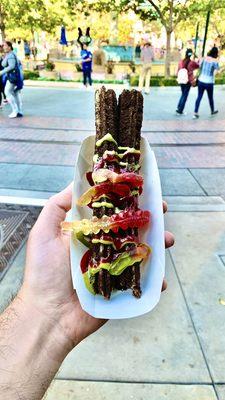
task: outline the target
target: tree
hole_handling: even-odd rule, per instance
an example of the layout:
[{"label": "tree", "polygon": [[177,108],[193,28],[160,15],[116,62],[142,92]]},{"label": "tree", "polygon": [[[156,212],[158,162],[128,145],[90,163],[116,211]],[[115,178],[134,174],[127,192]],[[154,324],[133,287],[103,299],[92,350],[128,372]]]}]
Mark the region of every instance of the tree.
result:
[{"label": "tree", "polygon": [[[168,77],[170,76],[171,52],[171,35],[175,30],[178,24],[183,20],[187,18],[190,14],[193,6],[196,2],[192,0],[143,0],[145,1],[139,0],[141,1],[136,1],[133,5],[134,10],[139,13],[142,19],[159,19],[166,31],[166,48],[165,71],[165,76]],[[129,6],[130,1],[127,1],[127,6]]]},{"label": "tree", "polygon": [[0,0],[0,30],[3,40],[5,39],[7,29],[12,29],[15,27],[27,28],[34,34],[34,30],[42,30],[48,32],[54,31],[56,27],[62,23],[66,12],[66,7],[63,0]]}]

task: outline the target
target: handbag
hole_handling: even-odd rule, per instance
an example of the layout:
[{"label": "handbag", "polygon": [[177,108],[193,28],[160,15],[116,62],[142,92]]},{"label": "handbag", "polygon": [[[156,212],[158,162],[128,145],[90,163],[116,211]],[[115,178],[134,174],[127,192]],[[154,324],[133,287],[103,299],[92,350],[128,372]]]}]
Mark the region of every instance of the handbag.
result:
[{"label": "handbag", "polygon": [[15,85],[17,84],[18,78],[18,74],[16,70],[16,69],[13,70],[7,73],[8,78],[9,82]]},{"label": "handbag", "polygon": [[10,83],[11,83],[16,86],[15,91],[17,90],[21,90],[23,87],[23,77],[22,66],[20,62],[19,64],[16,56],[14,56],[15,58],[16,63],[15,68],[7,73],[7,77]]},{"label": "handbag", "polygon": [[200,75],[202,70],[202,66],[204,61],[203,61],[200,66],[195,77],[193,83],[192,81],[192,86],[195,87],[199,86],[198,85]]}]

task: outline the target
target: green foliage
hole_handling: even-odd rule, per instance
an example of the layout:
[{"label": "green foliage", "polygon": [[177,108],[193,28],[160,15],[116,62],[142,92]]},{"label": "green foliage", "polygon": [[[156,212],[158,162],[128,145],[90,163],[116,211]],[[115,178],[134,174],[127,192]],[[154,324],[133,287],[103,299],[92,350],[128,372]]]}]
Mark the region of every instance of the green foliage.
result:
[{"label": "green foliage", "polygon": [[[155,87],[164,86],[178,86],[177,79],[176,77],[165,78],[165,77],[160,76],[154,77],[154,75],[151,79],[151,86]],[[130,81],[130,85],[133,86],[138,86],[139,78],[138,74],[134,76],[131,76]]]},{"label": "green foliage", "polygon": [[55,67],[55,64],[53,62],[49,61],[48,60],[45,64],[45,70],[48,71],[54,71]]},{"label": "green foliage", "polygon": [[12,29],[15,27],[19,27],[23,28],[25,27],[33,33],[36,30],[41,30],[49,33],[54,32],[58,25],[62,24],[65,15],[67,11],[66,10],[65,2],[62,0],[0,0],[0,29],[4,36],[6,29]]},{"label": "green foliage", "polygon": [[24,70],[23,72],[24,76],[24,79],[27,80],[27,79],[31,80],[35,80],[39,78],[39,72],[37,71]]},{"label": "green foliage", "polygon": [[[154,77],[154,75],[151,79],[151,83],[150,84],[152,87],[179,86],[177,82],[177,77],[173,76],[174,77],[167,78],[160,76]],[[130,86],[138,86],[139,78],[139,76],[137,75],[130,77]],[[225,75],[220,75],[222,76],[216,76],[215,84],[225,84]]]}]

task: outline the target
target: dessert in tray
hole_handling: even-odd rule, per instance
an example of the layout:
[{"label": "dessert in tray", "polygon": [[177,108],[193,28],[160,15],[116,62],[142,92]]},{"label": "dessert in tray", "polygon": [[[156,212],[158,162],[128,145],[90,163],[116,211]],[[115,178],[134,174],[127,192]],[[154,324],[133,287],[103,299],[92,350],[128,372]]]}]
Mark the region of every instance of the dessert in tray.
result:
[{"label": "dessert in tray", "polygon": [[143,179],[141,175],[139,160],[140,156],[140,150],[141,130],[143,114],[143,98],[141,93],[135,90],[130,91],[124,90],[117,100],[114,90],[107,90],[103,87],[96,92],[95,112],[96,116],[96,131],[95,148],[93,160],[93,169],[86,174],[90,187],[78,200],[77,204],[82,207],[90,207],[94,216],[90,219],[63,223],[63,230],[72,230],[74,235],[88,247],[82,258],[80,266],[87,289],[94,294],[99,294],[110,300],[111,293],[116,290],[123,291],[131,288],[133,295],[137,298],[141,298],[141,290],[140,281],[142,261],[150,255],[150,249],[148,245],[140,242],[138,229],[150,222],[150,212],[139,208],[139,197],[143,189]]}]

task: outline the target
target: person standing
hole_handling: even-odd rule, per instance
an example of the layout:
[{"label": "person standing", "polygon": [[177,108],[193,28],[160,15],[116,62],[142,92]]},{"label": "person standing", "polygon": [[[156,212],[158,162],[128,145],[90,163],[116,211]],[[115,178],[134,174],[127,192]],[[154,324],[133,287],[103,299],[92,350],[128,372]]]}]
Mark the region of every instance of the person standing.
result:
[{"label": "person standing", "polygon": [[19,67],[19,61],[13,50],[12,42],[6,41],[3,46],[4,48],[5,56],[2,62],[2,66],[3,68],[0,72],[0,77],[5,74],[7,75],[7,79],[5,89],[6,98],[11,106],[12,110],[11,115],[10,113],[9,118],[23,117],[22,110],[21,92],[20,87],[18,87],[18,82],[15,81],[16,69],[18,73]]},{"label": "person standing", "polygon": [[186,51],[185,58],[179,62],[178,67],[178,75],[177,80],[180,85],[181,89],[181,96],[178,103],[176,111],[177,116],[178,115],[184,115],[184,110],[191,86],[195,86],[196,82],[196,80],[194,76],[194,71],[199,68],[199,63],[193,60],[191,60],[193,53],[192,49],[187,49]]},{"label": "person standing", "polygon": [[139,79],[139,89],[142,90],[145,82],[145,94],[149,94],[150,81],[151,75],[151,69],[152,63],[154,60],[154,52],[152,47],[150,43],[148,41],[147,44],[146,42],[141,50],[141,57],[142,67]]},{"label": "person standing", "polygon": [[89,82],[89,85],[92,86],[92,80],[91,76],[92,68],[92,54],[88,49],[87,43],[86,45],[84,42],[83,47],[82,51],[81,49],[82,66],[83,78],[83,82],[86,87],[88,86],[87,82]]},{"label": "person standing", "polygon": [[205,90],[207,91],[208,98],[211,111],[211,115],[217,114],[219,110],[215,110],[214,106],[214,102],[213,93],[214,89],[215,77],[214,78],[215,73],[219,68],[219,64],[217,60],[219,52],[218,53],[218,48],[214,46],[209,52],[207,56],[203,58],[200,64],[200,68],[201,72],[198,81],[198,95],[196,100],[194,113],[193,118],[195,119],[199,118],[198,112],[203,95]]}]

